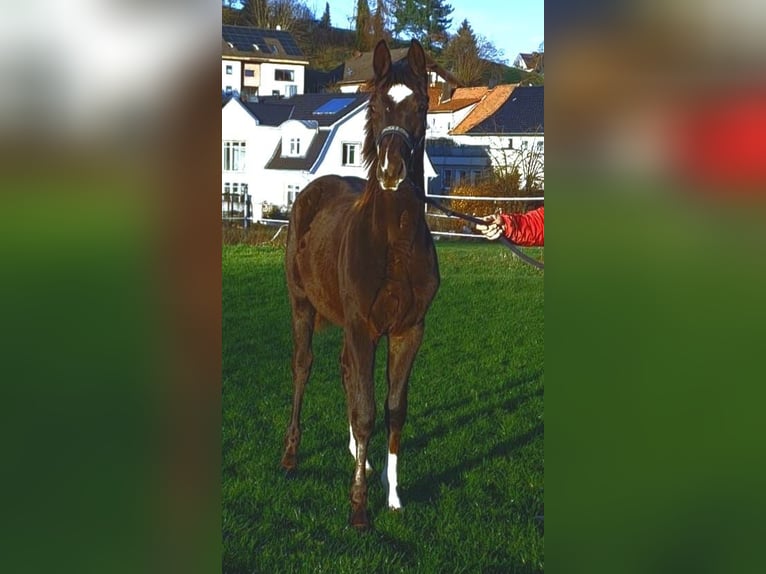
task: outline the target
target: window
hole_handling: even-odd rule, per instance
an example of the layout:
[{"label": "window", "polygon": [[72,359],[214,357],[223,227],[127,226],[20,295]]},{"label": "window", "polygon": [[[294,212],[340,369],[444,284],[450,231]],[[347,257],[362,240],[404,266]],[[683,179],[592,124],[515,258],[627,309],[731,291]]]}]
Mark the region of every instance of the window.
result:
[{"label": "window", "polygon": [[250,69],[246,69],[244,72],[245,77],[254,77],[254,70]]},{"label": "window", "polygon": [[344,143],[342,150],[343,154],[342,161],[342,165],[347,166],[357,166],[361,164],[361,152],[360,154],[361,144],[357,143]]},{"label": "window", "polygon": [[286,96],[289,97],[295,96],[297,93],[297,85],[292,84],[294,85],[290,85],[286,86]]},{"label": "window", "polygon": [[521,142],[520,148],[523,152],[524,151],[528,149],[528,141],[525,140]]},{"label": "window", "polygon": [[294,71],[286,69],[276,69],[275,72],[275,78],[274,76],[275,81],[287,81],[291,82],[294,81]]},{"label": "window", "polygon": [[471,170],[470,177],[470,181],[472,185],[474,185],[480,182],[481,178],[481,171],[479,170]]},{"label": "window", "polygon": [[233,91],[233,90],[232,86],[228,85],[225,88],[225,92],[227,95],[231,95]]},{"label": "window", "polygon": [[232,65],[226,65],[225,71],[226,75],[232,75],[233,72]]},{"label": "window", "polygon": [[466,170],[457,170],[456,178],[456,183],[459,184],[465,184],[466,182],[467,174]]},{"label": "window", "polygon": [[301,142],[299,138],[291,138],[289,141],[289,155],[294,156],[300,156],[300,144]]},{"label": "window", "polygon": [[538,141],[536,144],[536,151],[539,153],[543,153],[544,149],[544,142],[542,141]]},{"label": "window", "polygon": [[300,186],[293,184],[287,184],[286,200],[286,204],[289,208],[292,206],[300,191]]},{"label": "window", "polygon": [[243,171],[245,167],[246,141],[225,141],[223,144],[223,171]]},{"label": "window", "polygon": [[513,138],[509,138],[508,143],[508,149],[514,149],[513,142]]},{"label": "window", "polygon": [[446,190],[452,186],[453,177],[453,173],[451,169],[445,169],[443,175],[443,186]]}]

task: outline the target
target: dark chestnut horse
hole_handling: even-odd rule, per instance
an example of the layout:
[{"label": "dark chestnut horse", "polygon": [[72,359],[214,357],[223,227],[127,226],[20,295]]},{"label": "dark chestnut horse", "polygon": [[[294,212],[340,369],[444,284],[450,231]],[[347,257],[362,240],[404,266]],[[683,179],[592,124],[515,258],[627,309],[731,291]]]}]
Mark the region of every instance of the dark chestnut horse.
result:
[{"label": "dark chestnut horse", "polygon": [[[282,467],[289,471],[296,469],[298,448],[301,436],[300,416],[303,397],[313,358],[311,346],[314,327],[324,319],[344,328],[341,362],[350,431],[350,449],[356,460],[350,493],[351,505],[350,523],[361,530],[369,527],[367,496],[368,444],[375,420],[374,363],[377,344],[384,335],[388,344],[386,420],[388,431],[388,455],[382,477],[390,508],[399,509],[396,466],[402,427],[406,418],[408,381],[413,362],[423,339],[425,315],[440,283],[435,245],[425,219],[423,183],[423,156],[428,103],[426,59],[421,45],[413,39],[406,59],[392,65],[389,49],[383,40],[376,46],[373,59],[374,77],[371,83],[363,155],[368,171],[368,180],[351,177],[323,176],[310,183],[299,195],[293,206],[286,247],[286,275],[292,314],[294,394],[291,419],[286,434]],[[412,92],[398,103],[388,95],[390,87],[402,83]]]}]

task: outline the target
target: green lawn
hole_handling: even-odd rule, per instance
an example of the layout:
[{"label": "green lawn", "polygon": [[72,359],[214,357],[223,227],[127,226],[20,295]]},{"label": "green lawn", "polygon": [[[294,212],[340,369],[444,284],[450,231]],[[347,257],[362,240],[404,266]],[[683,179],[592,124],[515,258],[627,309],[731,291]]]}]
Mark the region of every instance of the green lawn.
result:
[{"label": "green lawn", "polygon": [[[284,250],[275,247],[225,246],[223,253],[223,572],[278,572],[543,572],[543,479],[544,307],[543,274],[517,260],[499,244],[443,242],[437,243],[442,283],[426,319],[426,334],[410,379],[409,410],[399,460],[399,494],[405,509],[397,513],[387,510],[379,475],[385,457],[385,429],[383,420],[385,345],[380,346],[377,361],[377,421],[370,449],[373,468],[369,498],[374,530],[363,535],[348,527],[349,491],[353,460],[347,449],[347,419],[339,367],[341,331],[333,326],[314,335],[314,368],[306,392],[302,419],[303,433],[297,477],[288,480],[278,466],[292,398],[290,316],[283,269]],[[529,252],[540,258],[540,249]]]}]

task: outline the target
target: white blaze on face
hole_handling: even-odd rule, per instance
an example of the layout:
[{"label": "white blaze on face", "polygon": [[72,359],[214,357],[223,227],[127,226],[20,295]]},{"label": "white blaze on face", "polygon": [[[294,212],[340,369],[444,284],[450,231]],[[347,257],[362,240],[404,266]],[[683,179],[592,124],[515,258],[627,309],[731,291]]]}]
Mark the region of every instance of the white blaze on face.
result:
[{"label": "white blaze on face", "polygon": [[394,510],[400,510],[402,507],[397,491],[398,484],[397,479],[397,455],[392,453],[388,453],[386,464],[381,477],[382,481],[387,493],[388,507]]},{"label": "white blaze on face", "polygon": [[398,84],[391,87],[388,94],[394,101],[398,103],[404,100],[405,98],[413,93],[406,85]]},{"label": "white blaze on face", "polygon": [[[349,423],[349,443],[348,447],[350,452],[356,461],[357,445],[353,433],[353,429]],[[365,460],[365,469],[367,473],[372,472],[372,468],[369,461]]]},{"label": "white blaze on face", "polygon": [[388,155],[389,151],[389,147],[387,145],[386,150],[386,152],[384,158],[384,160],[381,166],[381,168],[384,173],[387,171],[389,163],[389,159]]}]

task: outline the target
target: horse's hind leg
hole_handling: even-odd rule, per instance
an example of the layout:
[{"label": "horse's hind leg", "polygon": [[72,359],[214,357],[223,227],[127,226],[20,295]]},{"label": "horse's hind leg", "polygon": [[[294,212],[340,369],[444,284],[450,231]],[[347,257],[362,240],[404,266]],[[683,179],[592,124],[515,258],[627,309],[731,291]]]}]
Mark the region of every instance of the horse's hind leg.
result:
[{"label": "horse's hind leg", "polygon": [[307,299],[292,298],[292,325],[293,345],[292,368],[294,390],[291,419],[285,437],[285,450],[280,464],[286,471],[294,471],[297,466],[297,452],[301,437],[300,416],[305,387],[308,380],[313,359],[311,345],[316,311]]},{"label": "horse's hind leg", "polygon": [[343,375],[343,383],[346,391],[348,415],[356,445],[355,465],[350,495],[351,503],[350,524],[356,528],[362,530],[367,529],[370,524],[367,508],[367,493],[366,466],[368,445],[375,419],[374,374],[375,344],[364,329],[347,328],[345,332],[343,350],[341,362]]},{"label": "horse's hind leg", "polygon": [[398,494],[397,465],[401,433],[406,418],[408,385],[411,370],[415,356],[421,344],[423,335],[423,325],[422,323],[399,335],[388,335],[388,362],[387,366],[388,394],[385,409],[385,416],[388,433],[388,450],[386,463],[381,476],[383,484],[386,490],[388,506],[396,511],[402,507]]}]

